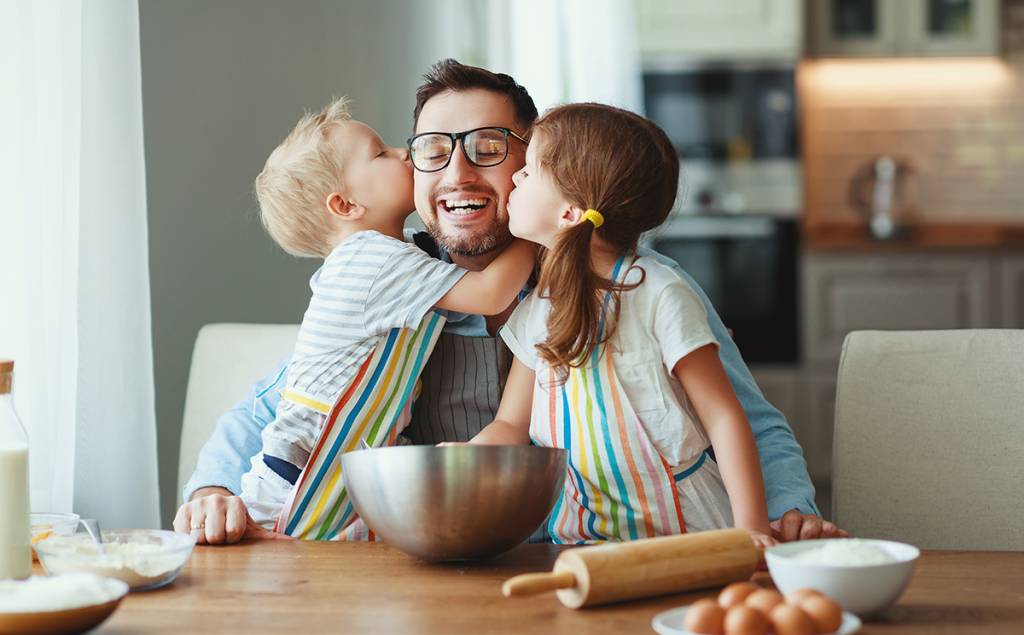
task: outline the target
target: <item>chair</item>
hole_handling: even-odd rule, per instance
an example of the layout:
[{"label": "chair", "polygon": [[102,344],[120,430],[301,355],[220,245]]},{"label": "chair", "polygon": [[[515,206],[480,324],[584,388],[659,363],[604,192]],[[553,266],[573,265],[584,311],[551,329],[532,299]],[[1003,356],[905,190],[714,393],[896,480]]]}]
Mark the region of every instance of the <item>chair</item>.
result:
[{"label": "chair", "polygon": [[854,536],[894,539],[933,549],[1024,550],[1024,504],[1020,503],[1024,473],[1024,330],[960,330],[904,332],[858,331],[846,336],[839,368],[835,416],[833,499],[835,521]]},{"label": "chair", "polygon": [[179,455],[177,496],[179,506],[182,489],[194,470],[199,450],[211,435],[217,420],[245,395],[253,383],[270,372],[283,359],[293,351],[299,325],[243,324],[222,323],[204,325],[198,333],[193,351],[183,417]]}]

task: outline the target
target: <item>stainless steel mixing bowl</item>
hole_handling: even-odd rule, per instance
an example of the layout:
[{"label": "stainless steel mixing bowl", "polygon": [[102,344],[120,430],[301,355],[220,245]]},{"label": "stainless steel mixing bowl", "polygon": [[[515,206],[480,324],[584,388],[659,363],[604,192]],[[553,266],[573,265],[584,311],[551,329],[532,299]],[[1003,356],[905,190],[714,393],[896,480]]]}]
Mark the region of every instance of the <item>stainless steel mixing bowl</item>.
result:
[{"label": "stainless steel mixing bowl", "polygon": [[429,561],[480,559],[497,555],[523,542],[546,518],[561,492],[567,468],[566,450],[531,446],[458,446],[405,446],[353,451],[342,455],[343,474],[355,509],[369,527],[385,541],[407,553]]}]

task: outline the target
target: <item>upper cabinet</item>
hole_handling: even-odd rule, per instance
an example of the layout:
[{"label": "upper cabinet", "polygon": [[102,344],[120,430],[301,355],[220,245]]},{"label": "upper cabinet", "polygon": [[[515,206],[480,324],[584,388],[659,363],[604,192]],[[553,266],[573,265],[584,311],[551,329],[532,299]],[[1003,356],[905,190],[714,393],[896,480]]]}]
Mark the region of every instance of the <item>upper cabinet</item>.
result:
[{"label": "upper cabinet", "polygon": [[999,33],[999,0],[807,0],[810,55],[830,57],[908,57],[998,55]]},{"label": "upper cabinet", "polygon": [[664,56],[723,60],[760,59],[797,59],[801,53],[803,37],[802,0],[729,0],[725,1],[659,0],[636,0],[640,52],[649,59]]}]

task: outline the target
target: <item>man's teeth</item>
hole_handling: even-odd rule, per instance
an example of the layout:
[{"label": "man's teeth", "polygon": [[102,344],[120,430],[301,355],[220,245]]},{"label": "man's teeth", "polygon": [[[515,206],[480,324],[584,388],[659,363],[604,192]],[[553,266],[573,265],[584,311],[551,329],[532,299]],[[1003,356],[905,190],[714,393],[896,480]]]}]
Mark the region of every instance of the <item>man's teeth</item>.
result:
[{"label": "man's teeth", "polygon": [[453,200],[443,201],[446,210],[457,215],[466,215],[471,214],[487,205],[487,199],[464,199],[462,200]]}]

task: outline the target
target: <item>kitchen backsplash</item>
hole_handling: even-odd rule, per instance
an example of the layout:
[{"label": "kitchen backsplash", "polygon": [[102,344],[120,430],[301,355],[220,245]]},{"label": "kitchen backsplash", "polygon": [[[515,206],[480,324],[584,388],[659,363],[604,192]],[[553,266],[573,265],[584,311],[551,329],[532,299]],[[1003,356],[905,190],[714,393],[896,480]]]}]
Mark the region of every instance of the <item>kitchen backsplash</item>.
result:
[{"label": "kitchen backsplash", "polygon": [[805,212],[808,225],[862,222],[863,216],[850,201],[850,183],[856,172],[881,154],[908,161],[914,171],[907,183],[908,200],[922,220],[937,222],[1024,222],[1024,0],[1003,2],[1003,51],[999,58],[852,60],[813,60],[802,63],[798,73],[805,182]]}]

